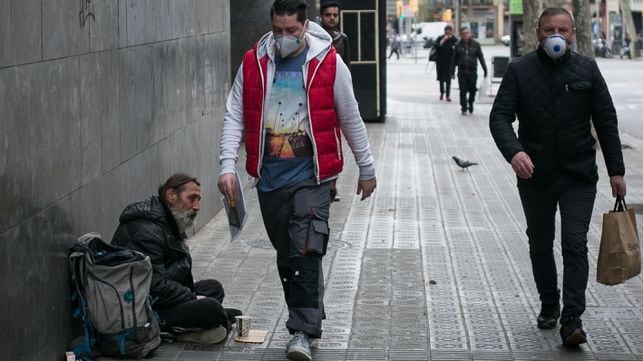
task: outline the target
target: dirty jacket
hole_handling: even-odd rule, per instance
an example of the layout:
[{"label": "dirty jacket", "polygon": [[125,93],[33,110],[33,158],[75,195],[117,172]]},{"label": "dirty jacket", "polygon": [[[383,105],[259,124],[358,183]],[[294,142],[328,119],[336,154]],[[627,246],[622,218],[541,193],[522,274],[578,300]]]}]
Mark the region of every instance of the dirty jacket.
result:
[{"label": "dirty jacket", "polygon": [[[598,178],[594,145],[595,141],[591,133],[591,123],[593,123],[603,152],[609,176],[624,175],[624,166],[617,124],[617,116],[606,84],[594,60],[574,52],[567,53],[558,61],[554,61],[541,48],[514,60],[509,65],[495,99],[490,115],[490,129],[496,143],[508,163],[519,151],[525,151],[530,157],[535,166],[534,173],[530,179],[518,179],[523,183],[543,183],[549,181],[559,172],[563,172],[583,181],[596,182]],[[517,118],[519,122],[517,137],[511,123]]]},{"label": "dirty jacket", "polygon": [[[335,178],[341,170],[333,159],[329,161],[322,159],[331,155],[342,163],[340,128],[352,151],[360,171],[360,179],[365,180],[375,177],[373,157],[370,152],[366,131],[355,99],[349,70],[332,48],[330,35],[318,24],[309,21],[308,29],[305,33],[308,49],[306,60],[302,70],[306,81],[308,117],[303,123],[313,145],[316,182]],[[246,167],[250,175],[258,178],[261,173],[265,136],[264,122],[267,112],[275,69],[275,42],[271,31],[261,38],[254,48],[247,53],[236,76],[235,81],[227,100],[220,146],[221,174],[234,173],[238,150],[244,130],[249,140],[251,132],[256,132],[256,141],[246,141],[247,162]],[[320,88],[316,92],[313,85],[317,79],[330,79],[332,72],[320,75],[315,73],[329,56],[334,56],[334,78],[326,89]],[[251,74],[245,71],[256,71],[248,81],[254,83],[257,78],[262,78],[260,96],[253,95],[248,98],[246,78]],[[328,118],[337,118],[333,131],[328,131]],[[326,109],[325,120],[318,124],[321,109]],[[320,134],[315,134],[319,124],[324,129]],[[331,139],[327,134],[334,134]],[[250,104],[253,110],[249,113]],[[321,107],[314,110],[310,107]]]},{"label": "dirty jacket", "polygon": [[122,213],[119,219],[120,223],[112,239],[112,243],[139,251],[150,257],[153,268],[153,273],[150,293],[153,299],[153,308],[159,308],[175,305],[196,299],[196,295],[193,291],[194,285],[191,271],[192,261],[184,236],[180,234],[173,217],[167,207],[159,196],[153,196],[145,200],[128,205]]}]

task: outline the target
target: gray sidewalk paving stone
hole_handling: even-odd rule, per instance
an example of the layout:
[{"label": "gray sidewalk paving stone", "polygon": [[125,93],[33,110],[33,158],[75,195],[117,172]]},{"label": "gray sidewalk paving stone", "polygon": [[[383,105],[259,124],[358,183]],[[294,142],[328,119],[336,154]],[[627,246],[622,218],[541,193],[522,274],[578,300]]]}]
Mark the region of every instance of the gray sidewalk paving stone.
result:
[{"label": "gray sidewalk paving stone", "polygon": [[[639,276],[621,285],[609,287],[596,283],[595,275],[602,216],[613,204],[602,156],[598,156],[600,179],[588,240],[590,267],[586,311],[583,320],[590,339],[576,351],[562,348],[557,330],[538,330],[535,321],[540,305],[531,272],[524,221],[513,172],[497,150],[488,131],[488,115],[493,99],[481,96],[472,115],[460,116],[455,88],[452,103],[439,102],[434,74],[425,75],[423,62],[403,58],[388,65],[389,91],[387,122],[366,124],[376,162],[378,186],[374,197],[362,202],[354,195],[358,173],[349,148],[345,149],[346,165],[337,185],[342,199],[331,206],[331,241],[324,262],[326,312],[323,337],[313,351],[313,360],[643,360],[643,277]],[[239,308],[252,317],[253,328],[269,331],[264,344],[237,344],[231,335],[223,345],[199,346],[177,343],[162,346],[153,360],[285,360],[285,346],[290,337],[284,324],[288,316],[275,264],[275,254],[264,230],[255,189],[246,189],[248,220],[237,240],[230,242],[225,216],[221,213],[211,220],[189,242],[194,259],[195,278],[217,278],[226,288],[225,306]],[[624,149],[629,204],[643,204],[643,141],[625,134],[621,140],[631,148]],[[480,163],[466,171],[460,170],[451,159],[452,154]],[[562,270],[559,242],[555,243],[559,274]]]}]

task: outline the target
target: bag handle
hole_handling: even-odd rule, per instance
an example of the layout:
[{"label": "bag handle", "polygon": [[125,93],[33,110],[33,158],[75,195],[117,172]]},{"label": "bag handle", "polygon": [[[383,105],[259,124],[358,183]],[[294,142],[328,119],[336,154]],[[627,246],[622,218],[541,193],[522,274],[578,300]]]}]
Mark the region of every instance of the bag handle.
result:
[{"label": "bag handle", "polygon": [[626,201],[625,203],[624,197],[622,197],[619,195],[617,195],[614,207],[613,212],[623,212],[627,210]]}]

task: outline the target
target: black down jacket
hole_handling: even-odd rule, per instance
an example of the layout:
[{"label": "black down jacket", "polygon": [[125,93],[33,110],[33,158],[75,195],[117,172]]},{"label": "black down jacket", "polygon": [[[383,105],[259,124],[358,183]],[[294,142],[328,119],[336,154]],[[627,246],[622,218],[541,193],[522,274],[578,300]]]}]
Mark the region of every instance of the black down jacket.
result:
[{"label": "black down jacket", "polygon": [[[604,156],[609,176],[624,175],[624,167],[615,109],[606,84],[594,60],[573,52],[567,54],[555,62],[540,49],[513,60],[509,65],[495,99],[490,116],[490,129],[496,143],[508,163],[518,151],[525,151],[531,158],[535,167],[533,176],[529,180],[519,179],[519,182],[534,183],[544,183],[550,180],[559,172],[563,172],[583,181],[596,182],[598,178],[594,145],[595,141],[591,133],[591,121],[594,125]],[[517,117],[519,124],[517,137],[511,125]]]},{"label": "black down jacket", "polygon": [[140,251],[149,256],[153,267],[153,274],[150,294],[154,300],[153,307],[160,308],[174,305],[196,299],[196,295],[193,291],[194,287],[193,277],[191,272],[192,260],[184,238],[180,234],[173,217],[161,198],[157,196],[153,196],[145,200],[128,205],[122,213],[119,219],[120,224],[115,233],[111,243]]}]

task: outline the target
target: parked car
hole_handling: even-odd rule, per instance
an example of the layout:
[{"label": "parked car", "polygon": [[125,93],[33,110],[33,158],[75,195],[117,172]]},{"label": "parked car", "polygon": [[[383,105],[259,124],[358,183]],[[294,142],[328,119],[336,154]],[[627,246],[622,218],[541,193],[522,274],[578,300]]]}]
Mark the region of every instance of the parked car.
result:
[{"label": "parked car", "polygon": [[510,40],[510,35],[506,34],[501,37],[501,39],[502,43],[506,46],[509,46],[510,44],[511,38]]}]

